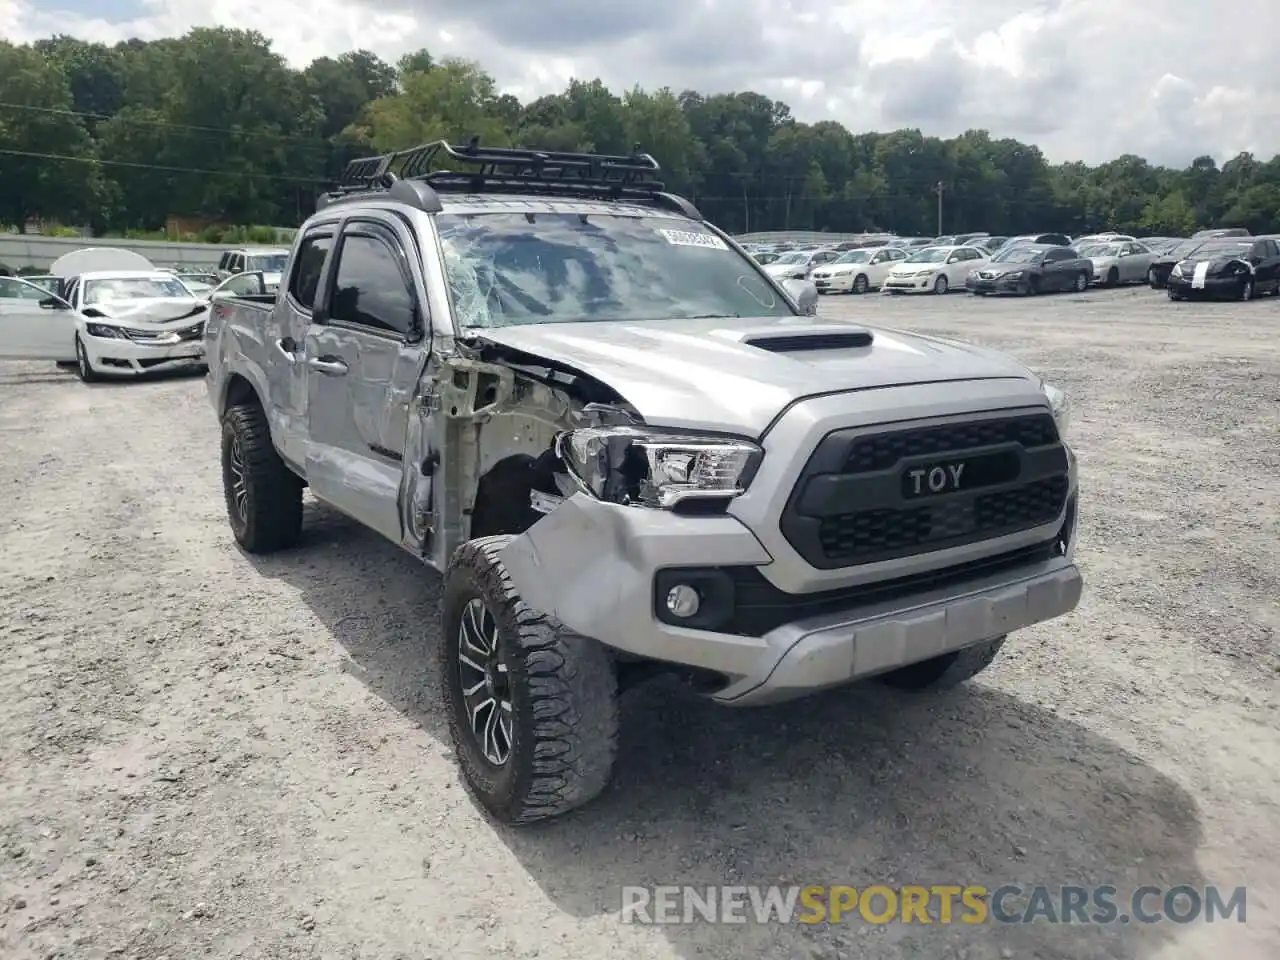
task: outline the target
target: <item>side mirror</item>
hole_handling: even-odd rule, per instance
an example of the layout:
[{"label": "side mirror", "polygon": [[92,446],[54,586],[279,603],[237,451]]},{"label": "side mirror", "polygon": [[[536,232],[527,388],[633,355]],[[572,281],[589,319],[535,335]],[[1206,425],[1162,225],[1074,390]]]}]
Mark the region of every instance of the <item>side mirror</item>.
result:
[{"label": "side mirror", "polygon": [[819,295],[815,284],[808,280],[788,279],[783,284],[784,289],[798,305],[802,313],[808,316],[813,316],[817,314]]},{"label": "side mirror", "polygon": [[56,297],[45,297],[39,301],[39,307],[47,309],[67,309],[69,305],[63,301]]}]

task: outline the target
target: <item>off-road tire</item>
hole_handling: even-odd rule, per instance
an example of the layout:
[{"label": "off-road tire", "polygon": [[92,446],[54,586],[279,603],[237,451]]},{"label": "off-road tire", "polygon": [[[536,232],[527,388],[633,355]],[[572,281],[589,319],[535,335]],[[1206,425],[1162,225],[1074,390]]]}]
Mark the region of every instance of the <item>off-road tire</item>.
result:
[{"label": "off-road tire", "polygon": [[[222,417],[221,459],[225,501],[233,535],[242,548],[251,554],[267,554],[295,546],[301,537],[302,523],[302,482],[285,464],[273,446],[265,413],[256,402],[231,406]],[[244,488],[243,506],[239,505],[235,490],[234,465],[237,443]]]},{"label": "off-road tire", "polygon": [[[449,565],[441,605],[442,634],[439,649],[441,698],[466,788],[497,821],[515,826],[557,817],[594,800],[609,784],[616,754],[618,727],[618,687],[614,662],[602,644],[569,629],[551,617],[533,609],[520,598],[501,561],[500,551],[513,537],[504,535],[478,538],[459,546]],[[512,720],[512,740],[506,761],[500,767],[487,760],[470,727],[463,696],[459,663],[460,627],[466,604],[478,597],[496,622],[498,639],[508,671]]]},{"label": "off-road tire", "polygon": [[858,274],[850,288],[853,294],[866,294],[870,288],[869,279],[865,274]]},{"label": "off-road tire", "polygon": [[84,383],[94,383],[102,381],[103,377],[92,367],[87,355],[87,351],[81,339],[77,333],[74,343],[77,357],[75,369],[78,378]]},{"label": "off-road tire", "polygon": [[944,690],[952,688],[972,678],[985,669],[993,662],[1007,638],[1002,636],[963,649],[905,666],[881,675],[879,679],[886,685],[902,690]]}]

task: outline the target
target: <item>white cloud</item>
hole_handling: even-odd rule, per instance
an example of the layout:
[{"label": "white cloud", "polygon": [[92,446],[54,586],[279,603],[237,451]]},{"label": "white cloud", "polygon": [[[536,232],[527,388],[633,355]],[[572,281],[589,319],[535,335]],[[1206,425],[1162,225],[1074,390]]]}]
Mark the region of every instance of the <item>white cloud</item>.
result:
[{"label": "white cloud", "polygon": [[945,137],[975,126],[1035,143],[1053,160],[1102,161],[1126,152],[1178,165],[1205,151],[1224,159],[1243,149],[1268,157],[1280,151],[1280,72],[1273,67],[1274,38],[1280,34],[1279,0],[1238,0],[1226,8],[1191,0],[1118,4],[1096,0],[902,0],[875,4],[844,0],[653,0],[643,5],[613,5],[590,0],[381,0],[376,7],[334,0],[141,0],[136,16],[115,21],[54,9],[86,0],[0,0],[0,35],[22,42],[58,32],[110,42],[179,34],[194,25],[224,25],[256,29],[271,38],[279,52],[297,65],[362,46],[390,60],[424,45],[438,54],[469,55],[493,72],[502,88],[529,97],[560,89],[569,76],[600,77],[618,91],[639,84],[714,92],[750,89],[785,100],[802,120],[836,119],[855,131],[911,125]]}]

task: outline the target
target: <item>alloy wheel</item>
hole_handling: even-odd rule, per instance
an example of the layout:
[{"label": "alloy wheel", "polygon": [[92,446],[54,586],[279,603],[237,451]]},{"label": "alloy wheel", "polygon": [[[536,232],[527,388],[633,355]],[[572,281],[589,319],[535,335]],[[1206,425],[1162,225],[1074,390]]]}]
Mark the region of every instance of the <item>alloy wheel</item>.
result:
[{"label": "alloy wheel", "polygon": [[248,500],[247,477],[242,446],[239,436],[234,436],[231,440],[228,459],[228,478],[237,522],[243,526],[246,522],[248,515]]},{"label": "alloy wheel", "polygon": [[457,636],[459,681],[471,733],[487,761],[498,768],[504,766],[510,757],[513,743],[513,707],[511,699],[510,676],[499,639],[497,623],[480,598],[472,598],[462,612]]}]

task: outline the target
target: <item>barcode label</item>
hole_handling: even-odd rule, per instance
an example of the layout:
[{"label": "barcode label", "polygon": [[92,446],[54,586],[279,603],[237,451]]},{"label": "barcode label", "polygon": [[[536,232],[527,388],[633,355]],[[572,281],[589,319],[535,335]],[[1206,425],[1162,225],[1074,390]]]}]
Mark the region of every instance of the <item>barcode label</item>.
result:
[{"label": "barcode label", "polygon": [[727,244],[719,237],[713,234],[694,231],[685,231],[669,229],[659,229],[657,232],[673,245],[688,246],[724,250],[728,249]]}]

